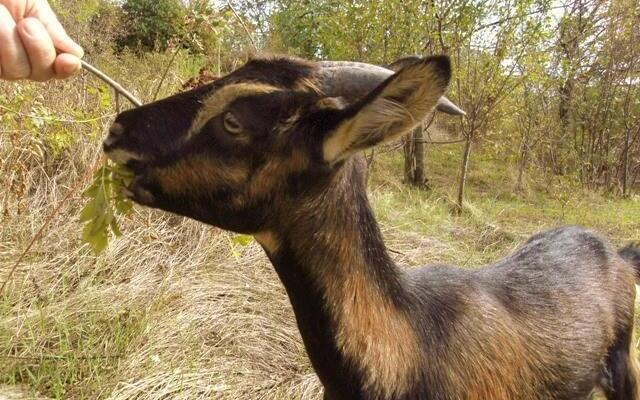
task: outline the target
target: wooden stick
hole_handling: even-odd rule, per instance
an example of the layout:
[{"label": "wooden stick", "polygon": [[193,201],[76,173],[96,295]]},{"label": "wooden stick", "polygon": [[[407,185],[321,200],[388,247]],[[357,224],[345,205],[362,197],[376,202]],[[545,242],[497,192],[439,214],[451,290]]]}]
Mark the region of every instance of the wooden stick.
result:
[{"label": "wooden stick", "polygon": [[81,62],[84,69],[90,72],[113,88],[115,90],[121,94],[126,98],[133,104],[138,107],[143,105],[141,101],[135,97],[135,96],[125,89],[118,83],[112,79],[104,73],[95,67],[83,60]]}]

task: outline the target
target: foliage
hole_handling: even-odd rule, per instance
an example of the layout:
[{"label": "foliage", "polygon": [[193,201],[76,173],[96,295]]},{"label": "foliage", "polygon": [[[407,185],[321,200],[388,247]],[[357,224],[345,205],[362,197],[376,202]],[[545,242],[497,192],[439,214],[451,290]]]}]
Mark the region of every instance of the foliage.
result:
[{"label": "foliage", "polygon": [[600,0],[575,1],[561,4],[547,0],[454,2],[413,0],[404,1],[386,0],[344,2],[280,0],[272,11],[270,45],[285,51],[311,58],[348,59],[384,64],[404,55],[448,53],[456,65],[455,80],[449,93],[468,113],[468,118],[444,121],[450,132],[463,137],[467,143],[461,151],[460,208],[463,200],[465,175],[472,161],[472,150],[478,146],[494,149],[495,154],[506,154],[517,164],[521,176],[516,186],[520,187],[531,167],[547,169],[556,174],[570,174],[585,187],[600,188],[627,195],[631,186],[640,182],[640,106],[636,100],[638,96],[640,30],[635,22],[640,15],[640,4],[631,0],[608,2]]},{"label": "foliage", "polygon": [[180,42],[180,46],[189,50],[194,54],[214,54],[220,50],[221,40],[228,31],[228,21],[231,17],[228,12],[222,12],[213,7],[209,1],[205,0],[195,0],[190,3],[186,13],[182,30]]},{"label": "foliage", "polygon": [[272,17],[274,40],[286,51],[310,58],[333,59],[354,59],[382,64],[392,62],[396,58],[421,52],[425,37],[424,22],[427,20],[423,14],[425,7],[420,1],[399,1],[401,0],[339,2],[324,0],[313,2],[290,0],[279,1],[279,7]]},{"label": "foliage", "polygon": [[181,32],[184,22],[185,10],[180,0],[125,0],[122,6],[124,21],[127,27],[123,37],[119,38],[117,44],[120,49],[127,47],[140,51],[166,50],[169,46],[172,39],[176,39]]},{"label": "foliage", "polygon": [[83,194],[90,199],[81,212],[79,221],[85,223],[82,237],[84,241],[90,245],[95,254],[100,254],[107,247],[110,230],[117,237],[121,236],[120,230],[117,219],[117,215],[126,216],[132,211],[133,204],[125,195],[123,191],[131,182],[133,174],[123,167],[106,162],[95,172],[93,183]]}]

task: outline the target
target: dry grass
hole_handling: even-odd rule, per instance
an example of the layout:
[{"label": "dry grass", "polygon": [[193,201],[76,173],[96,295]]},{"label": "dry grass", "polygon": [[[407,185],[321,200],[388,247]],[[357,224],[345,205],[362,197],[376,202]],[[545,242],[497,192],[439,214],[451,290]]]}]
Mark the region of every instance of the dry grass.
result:
[{"label": "dry grass", "polygon": [[[112,243],[105,255],[95,258],[79,240],[80,226],[76,215],[83,201],[77,194],[64,208],[13,278],[0,299],[0,382],[7,384],[26,384],[41,393],[60,398],[109,398],[113,399],[198,398],[318,398],[318,383],[308,364],[285,294],[261,249],[254,244],[244,248],[234,247],[230,235],[197,223],[145,210],[138,210],[123,226],[126,237]],[[22,199],[10,195],[5,200],[9,213],[3,217],[0,239],[0,273],[3,278],[28,241],[79,174],[71,162],[52,175],[39,168],[28,168],[22,178],[27,182]],[[90,157],[81,152],[73,155],[80,168],[89,164]],[[8,160],[24,160],[25,155],[15,150]],[[8,153],[8,146],[2,146],[3,155]]]},{"label": "dry grass", "polygon": [[[305,354],[286,295],[263,252],[255,244],[237,248],[228,234],[204,225],[140,208],[121,225],[126,236],[112,243],[104,255],[95,258],[81,241],[78,215],[84,201],[77,192],[67,202],[0,295],[0,398],[149,399],[320,399],[320,387]],[[431,154],[429,160],[443,166],[428,168],[438,190],[428,193],[402,188],[397,175],[385,171],[402,171],[394,158],[383,159],[372,181],[372,197],[388,243],[400,265],[415,265],[438,262],[477,265],[509,252],[535,230],[565,222],[581,222],[612,234],[616,244],[640,235],[640,220],[628,216],[640,215],[640,203],[636,200],[617,201],[594,195],[565,211],[552,197],[503,199],[500,191],[474,194],[474,172],[471,176],[469,212],[459,219],[449,214],[451,185],[457,166],[449,164],[450,154]],[[0,175],[0,284],[42,223],[95,160],[101,136],[109,118],[79,124],[50,121],[34,127],[34,119],[0,111]],[[58,118],[83,119],[110,114],[112,105],[106,95],[89,82],[50,83],[45,90],[36,85],[4,86],[14,97],[0,102],[28,114],[41,105]],[[138,70],[130,73],[125,67],[103,60],[100,64],[144,97],[153,92],[153,63],[137,63]],[[50,140],[63,131],[73,141],[57,150]],[[177,74],[172,71],[167,92],[180,83]],[[145,87],[126,80],[137,75]],[[507,177],[484,176],[503,183]],[[81,115],[76,110],[90,110]]]}]

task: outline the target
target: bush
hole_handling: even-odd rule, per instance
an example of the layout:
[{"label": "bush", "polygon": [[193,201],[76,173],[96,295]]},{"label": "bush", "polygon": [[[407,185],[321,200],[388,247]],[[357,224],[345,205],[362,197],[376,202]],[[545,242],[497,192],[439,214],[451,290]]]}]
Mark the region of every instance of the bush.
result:
[{"label": "bush", "polygon": [[139,52],[152,51],[165,51],[169,46],[171,40],[178,37],[182,31],[186,12],[180,0],[125,0],[122,6],[125,22],[125,34],[117,40],[117,47],[121,50],[128,47]]}]

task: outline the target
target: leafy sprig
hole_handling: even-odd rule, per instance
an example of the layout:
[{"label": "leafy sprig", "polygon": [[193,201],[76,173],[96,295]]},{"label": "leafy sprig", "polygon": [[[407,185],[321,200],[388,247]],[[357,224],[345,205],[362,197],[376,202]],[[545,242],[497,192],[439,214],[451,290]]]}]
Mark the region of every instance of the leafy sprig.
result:
[{"label": "leafy sprig", "polygon": [[110,232],[118,238],[122,235],[118,223],[118,218],[127,215],[132,211],[133,203],[123,194],[123,189],[128,186],[133,178],[133,173],[122,166],[107,161],[94,173],[92,185],[83,193],[89,200],[81,212],[79,220],[85,224],[82,236],[83,241],[89,244],[96,255],[102,253],[109,243]]},{"label": "leafy sprig", "polygon": [[[119,218],[129,215],[133,208],[133,202],[124,195],[123,189],[129,185],[133,178],[133,173],[123,166],[106,161],[94,174],[92,184],[83,194],[89,200],[80,214],[80,221],[85,224],[83,230],[82,239],[85,243],[89,244],[95,255],[100,255],[107,247],[111,233],[116,237],[122,236],[118,222]],[[249,245],[253,238],[247,235],[235,235],[230,244],[234,256],[239,257],[236,246],[245,247]]]}]

